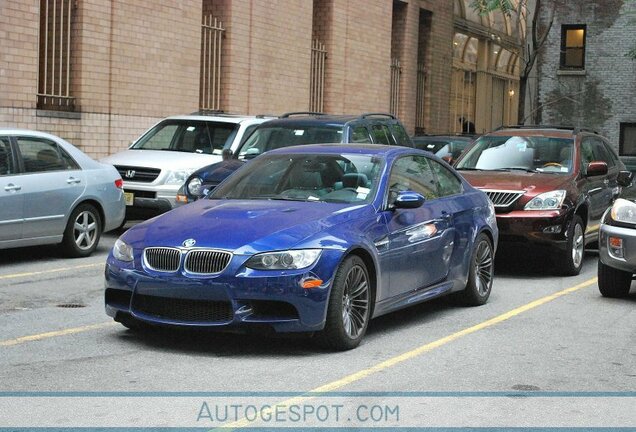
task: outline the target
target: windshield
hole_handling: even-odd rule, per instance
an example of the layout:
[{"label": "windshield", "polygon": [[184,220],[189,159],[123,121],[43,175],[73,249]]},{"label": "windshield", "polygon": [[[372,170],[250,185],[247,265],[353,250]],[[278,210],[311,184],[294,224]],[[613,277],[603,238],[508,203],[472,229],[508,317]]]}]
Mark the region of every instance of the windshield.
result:
[{"label": "windshield", "polygon": [[279,148],[297,145],[327,143],[338,143],[342,142],[342,126],[322,126],[291,126],[287,127],[279,126],[272,127],[262,126],[256,129],[252,135],[247,139],[239,149],[238,159],[251,159],[267,151]]},{"label": "windshield", "polygon": [[170,120],[159,123],[138,140],[130,149],[173,151],[221,155],[223,149],[230,147],[238,129],[238,124],[230,123],[181,120]]},{"label": "windshield", "polygon": [[382,166],[381,159],[367,155],[353,154],[297,154],[285,155],[277,154],[260,158],[230,178],[213,192],[208,198],[213,199],[258,199],[350,203],[370,202],[375,194]]},{"label": "windshield", "polygon": [[572,172],[573,148],[573,139],[531,136],[487,136],[479,139],[462,160],[457,163],[456,170],[488,170],[542,172],[565,174]]}]

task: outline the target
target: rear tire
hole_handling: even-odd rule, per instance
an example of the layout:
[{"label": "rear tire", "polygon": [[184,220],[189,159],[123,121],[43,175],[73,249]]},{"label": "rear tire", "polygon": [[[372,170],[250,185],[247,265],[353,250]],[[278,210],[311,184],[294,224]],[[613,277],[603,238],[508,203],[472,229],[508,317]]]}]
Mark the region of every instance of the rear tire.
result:
[{"label": "rear tire", "polygon": [[458,296],[462,303],[468,306],[477,306],[485,304],[490,296],[494,275],[494,253],[492,244],[488,236],[484,233],[480,233],[475,241],[470,260],[470,265],[467,283],[464,291],[458,293]]},{"label": "rear tire", "polygon": [[570,224],[569,225],[567,233],[566,250],[560,252],[560,266],[559,273],[565,276],[575,276],[580,273],[583,263],[585,244],[584,226],[581,217],[577,215],[574,215]]},{"label": "rear tire", "polygon": [[370,280],[366,266],[363,260],[357,256],[351,255],[342,262],[335,275],[329,299],[325,327],[317,336],[317,340],[320,345],[329,349],[341,351],[353,349],[359,345],[366,332],[370,318],[371,305],[372,305]]},{"label": "rear tire", "polygon": [[626,272],[609,266],[604,264],[599,260],[598,263],[598,284],[600,293],[605,297],[614,298],[619,298],[627,296],[631,287],[632,277],[632,273]]},{"label": "rear tire", "polygon": [[86,257],[92,254],[99,242],[102,230],[100,214],[94,206],[90,204],[84,203],[76,207],[70,215],[64,234],[62,244],[63,249],[66,254],[71,257]]}]

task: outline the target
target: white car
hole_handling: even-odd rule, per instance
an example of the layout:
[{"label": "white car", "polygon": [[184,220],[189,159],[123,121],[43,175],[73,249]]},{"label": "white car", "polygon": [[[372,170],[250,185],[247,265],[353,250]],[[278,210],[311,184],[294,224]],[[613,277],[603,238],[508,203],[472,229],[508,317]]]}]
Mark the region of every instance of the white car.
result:
[{"label": "white car", "polygon": [[112,166],[97,162],[66,141],[54,135],[36,131],[16,129],[0,129],[0,249],[36,245],[61,243],[68,256],[81,257],[90,255],[97,246],[102,232],[115,229],[121,225],[125,214],[125,209],[121,177]]},{"label": "white car", "polygon": [[102,162],[114,165],[124,180],[124,193],[126,201],[126,219],[130,220],[155,216],[172,209],[177,205],[176,198],[177,192],[191,173],[204,166],[221,161],[223,152],[227,149],[234,151],[244,139],[261,123],[270,119],[264,116],[243,116],[219,114],[209,115],[200,114],[169,117],[157,123],[132,144],[128,150],[103,158]]}]

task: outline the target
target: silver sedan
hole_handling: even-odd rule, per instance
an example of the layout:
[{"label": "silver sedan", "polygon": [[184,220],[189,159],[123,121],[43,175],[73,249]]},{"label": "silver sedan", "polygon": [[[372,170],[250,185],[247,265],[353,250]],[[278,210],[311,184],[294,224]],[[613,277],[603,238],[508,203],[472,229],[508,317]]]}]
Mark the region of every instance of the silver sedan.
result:
[{"label": "silver sedan", "polygon": [[60,243],[67,255],[75,257],[89,256],[97,246],[102,233],[119,227],[124,219],[125,207],[122,189],[122,180],[115,167],[97,162],[66,141],[54,135],[29,130],[11,129],[0,129],[0,249],[25,246]]}]

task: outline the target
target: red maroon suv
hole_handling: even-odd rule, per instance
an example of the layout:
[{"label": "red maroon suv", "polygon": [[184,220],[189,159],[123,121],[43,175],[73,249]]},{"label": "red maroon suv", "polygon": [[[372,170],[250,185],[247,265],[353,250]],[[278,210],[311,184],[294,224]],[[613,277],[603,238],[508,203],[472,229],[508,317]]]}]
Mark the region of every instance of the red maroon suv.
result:
[{"label": "red maroon suv", "polygon": [[596,240],[600,218],[621,192],[621,187],[629,185],[629,173],[605,138],[592,131],[582,129],[547,126],[521,126],[504,128],[478,138],[460,157],[455,166],[470,183],[486,192],[495,206],[501,244],[530,244],[534,246],[548,246],[558,260],[558,267],[565,275],[577,275],[582,267],[585,242]]}]

